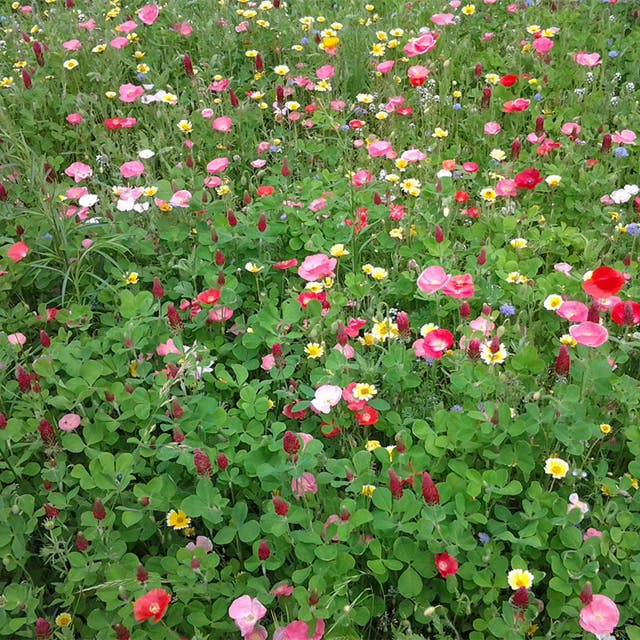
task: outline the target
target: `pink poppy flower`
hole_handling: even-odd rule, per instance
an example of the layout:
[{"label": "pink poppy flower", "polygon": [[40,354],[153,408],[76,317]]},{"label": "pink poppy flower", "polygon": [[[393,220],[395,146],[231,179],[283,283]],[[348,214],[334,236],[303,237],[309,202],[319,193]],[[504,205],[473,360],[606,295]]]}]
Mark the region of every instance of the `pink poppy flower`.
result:
[{"label": "pink poppy flower", "polygon": [[154,4],[150,4],[144,6],[138,11],[137,16],[145,26],[150,26],[157,20],[159,13],[159,6]]},{"label": "pink poppy flower", "polygon": [[600,64],[601,64],[601,59],[600,54],[596,53],[589,53],[582,51],[575,54],[574,59],[577,64],[591,68]]},{"label": "pink poppy flower", "polygon": [[412,163],[421,161],[426,159],[426,155],[418,149],[410,149],[405,151],[401,155],[401,159],[407,162]]},{"label": "pink poppy flower", "polygon": [[516,197],[518,193],[514,179],[504,179],[499,181],[496,185],[495,190],[497,195],[503,197]]},{"label": "pink poppy flower", "polygon": [[572,137],[576,137],[581,131],[581,127],[578,123],[568,122],[561,125],[561,132],[565,135]]},{"label": "pink poppy flower", "polygon": [[77,39],[73,39],[63,43],[62,47],[67,51],[77,51],[82,47],[82,43],[78,40]]},{"label": "pink poppy flower", "polygon": [[219,157],[221,158],[216,158],[208,163],[206,167],[208,173],[213,174],[219,173],[223,171],[228,167],[229,163],[229,159],[226,157]]},{"label": "pink poppy flower", "polygon": [[144,174],[145,169],[143,164],[140,160],[136,160],[123,163],[120,168],[120,174],[125,178],[129,178],[138,177]]},{"label": "pink poppy flower", "polygon": [[479,167],[475,162],[464,162],[462,165],[463,172],[464,171],[468,173],[475,173],[478,171]]},{"label": "pink poppy flower", "polygon": [[570,335],[575,339],[578,344],[595,348],[602,345],[608,338],[608,330],[600,324],[588,321],[584,321],[579,324],[571,326],[569,330]]},{"label": "pink poppy flower", "polygon": [[78,24],[78,28],[90,31],[94,30],[97,26],[97,25],[96,21],[92,18],[87,21],[79,23]]},{"label": "pink poppy flower", "polygon": [[412,40],[404,46],[403,51],[407,57],[414,57],[425,53],[435,48],[439,34],[432,32],[426,32],[417,38]]},{"label": "pink poppy flower", "polygon": [[410,67],[407,71],[407,75],[412,86],[417,87],[422,86],[425,82],[430,73],[429,69],[421,65],[415,65]]},{"label": "pink poppy flower", "polygon": [[278,598],[287,597],[291,595],[293,591],[293,587],[287,584],[288,583],[284,583],[279,585],[272,589],[270,593]]},{"label": "pink poppy flower", "polygon": [[302,498],[305,494],[310,493],[314,495],[317,493],[318,487],[314,475],[309,472],[305,472],[299,477],[291,479],[291,490],[297,498]]},{"label": "pink poppy flower", "polygon": [[430,21],[434,24],[438,26],[455,25],[455,18],[454,14],[448,13],[441,14],[435,14],[431,16]]},{"label": "pink poppy flower", "polygon": [[378,141],[374,142],[368,146],[367,151],[370,157],[389,157],[389,154],[393,153],[393,149],[391,143],[383,140]]},{"label": "pink poppy flower", "polygon": [[329,79],[334,76],[335,71],[335,67],[329,65],[325,65],[321,67],[316,71],[316,77],[321,80],[325,80]]},{"label": "pink poppy flower", "polygon": [[376,70],[380,73],[386,73],[390,72],[393,68],[395,63],[393,60],[386,60],[376,65]]},{"label": "pink poppy flower", "polygon": [[417,280],[418,289],[428,294],[434,293],[441,289],[449,279],[448,275],[442,267],[438,266],[432,266],[425,269],[419,276]]},{"label": "pink poppy flower", "polygon": [[337,264],[337,259],[329,257],[323,254],[316,254],[306,257],[298,269],[298,275],[305,280],[309,282],[321,280],[326,277],[330,277],[334,275],[334,271]]},{"label": "pink poppy flower", "polygon": [[205,550],[205,553],[210,553],[213,549],[213,545],[211,541],[208,537],[204,536],[197,536],[195,542],[189,542],[185,548],[190,551],[193,551],[198,548],[201,548]]},{"label": "pink poppy flower", "polygon": [[222,116],[213,120],[212,124],[212,128],[216,131],[221,132],[228,132],[232,130],[233,123],[230,117],[226,116]]},{"label": "pink poppy flower", "polygon": [[347,360],[354,358],[355,354],[355,350],[351,345],[347,344],[343,345],[337,343],[333,348],[333,349],[340,352]]},{"label": "pink poppy flower", "polygon": [[308,205],[308,209],[314,213],[322,210],[327,207],[327,202],[325,197],[321,197],[314,200]]},{"label": "pink poppy flower", "polygon": [[636,145],[636,134],[630,130],[626,129],[621,131],[616,131],[612,136],[612,141],[619,144],[623,144]]},{"label": "pink poppy flower", "polygon": [[516,98],[518,99],[512,101],[508,101],[504,103],[502,111],[505,113],[509,113],[522,112],[527,110],[530,105],[530,100],[525,99],[521,98]]},{"label": "pink poppy flower", "polygon": [[231,319],[233,315],[233,310],[228,307],[221,307],[210,310],[208,317],[209,321],[214,322],[220,323],[225,322]]},{"label": "pink poppy flower", "polygon": [[588,307],[582,303],[577,301],[564,301],[556,310],[556,314],[561,317],[571,322],[578,323],[586,321],[588,313]]},{"label": "pink poppy flower", "polygon": [[21,241],[15,243],[9,248],[7,253],[7,257],[15,263],[19,262],[26,257],[29,252],[29,248],[27,244]]},{"label": "pink poppy flower", "polygon": [[123,49],[129,44],[129,40],[123,36],[119,36],[111,40],[109,44],[112,48],[117,49]]},{"label": "pink poppy flower", "polygon": [[173,339],[169,338],[166,343],[160,343],[156,348],[156,353],[160,356],[165,356],[169,354],[181,355],[179,354],[183,353],[174,345]]},{"label": "pink poppy flower", "polygon": [[353,174],[350,184],[351,186],[360,187],[370,183],[373,179],[373,175],[369,172],[365,170],[359,170]]},{"label": "pink poppy flower", "polygon": [[543,57],[554,47],[554,42],[551,38],[541,37],[533,41],[532,45],[536,52],[539,57]]},{"label": "pink poppy flower", "polygon": [[171,29],[179,33],[181,36],[186,37],[190,36],[192,34],[193,30],[192,26],[188,22],[184,22],[173,25]]},{"label": "pink poppy flower", "polygon": [[174,193],[169,202],[173,207],[185,208],[189,206],[189,203],[192,197],[192,193],[187,190],[179,190]]},{"label": "pink poppy flower", "polygon": [[275,365],[275,358],[272,353],[262,356],[260,368],[266,371],[270,371]]},{"label": "pink poppy flower", "polygon": [[289,260],[284,260],[274,264],[272,267],[277,270],[284,270],[295,267],[298,263],[297,259],[294,258]]},{"label": "pink poppy flower", "polygon": [[61,430],[69,432],[69,431],[73,431],[80,426],[81,418],[78,414],[71,413],[64,416],[59,420],[58,425]]},{"label": "pink poppy flower", "polygon": [[138,26],[136,22],[132,20],[128,20],[121,24],[116,26],[116,31],[124,35],[127,35],[135,31]]},{"label": "pink poppy flower", "polygon": [[308,624],[297,620],[290,623],[285,627],[280,627],[276,629],[273,636],[273,640],[320,640],[323,636],[325,628],[325,621],[319,618],[316,623],[315,629],[312,636]]},{"label": "pink poppy flower", "polygon": [[76,183],[78,183],[85,179],[90,177],[93,175],[91,167],[83,163],[79,162],[75,162],[65,169],[65,174],[68,176],[73,178]]},{"label": "pink poppy flower", "polygon": [[441,359],[445,351],[451,347],[454,341],[453,336],[448,330],[442,329],[435,329],[427,334],[424,338],[416,340],[412,345],[416,356],[426,358]]},{"label": "pink poppy flower", "polygon": [[487,338],[491,333],[495,327],[495,323],[488,318],[481,316],[474,320],[469,323],[470,328],[475,332],[480,332]]},{"label": "pink poppy flower", "polygon": [[572,270],[573,269],[572,265],[562,262],[564,263],[556,263],[554,266],[554,270],[555,270],[568,276]]},{"label": "pink poppy flower", "polygon": [[464,299],[473,297],[474,291],[474,286],[472,276],[469,274],[464,274],[462,275],[450,276],[443,286],[442,291],[447,296],[457,299]]},{"label": "pink poppy flower", "polygon": [[244,636],[253,630],[257,622],[266,615],[267,611],[257,598],[252,598],[246,594],[233,601],[229,608],[228,615],[233,619],[235,624],[240,630],[242,635]]},{"label": "pink poppy flower", "polygon": [[342,388],[336,385],[325,384],[316,389],[314,398],[311,402],[310,405],[316,413],[322,413],[326,414],[330,413],[331,409],[338,404],[342,398]]},{"label": "pink poppy flower", "polygon": [[133,103],[140,97],[144,94],[144,89],[142,86],[138,86],[128,83],[119,86],[119,97],[120,101],[127,103]]},{"label": "pink poppy flower", "polygon": [[74,126],[80,124],[83,120],[83,116],[79,113],[71,113],[73,114],[69,114],[66,118],[66,120],[69,124],[74,125]]},{"label": "pink poppy flower", "polygon": [[600,636],[604,636],[612,633],[619,621],[620,616],[618,608],[614,601],[604,595],[594,594],[589,604],[582,608],[580,612],[579,621],[581,628],[590,633]]},{"label": "pink poppy flower", "polygon": [[593,537],[600,538],[602,538],[602,532],[592,527],[589,527],[583,535],[583,541],[585,541]]},{"label": "pink poppy flower", "polygon": [[7,339],[10,344],[16,346],[23,346],[26,342],[26,336],[19,332],[18,332],[7,335]]},{"label": "pink poppy flower", "polygon": [[484,135],[495,135],[499,133],[502,129],[500,124],[496,122],[487,122],[484,126]]}]

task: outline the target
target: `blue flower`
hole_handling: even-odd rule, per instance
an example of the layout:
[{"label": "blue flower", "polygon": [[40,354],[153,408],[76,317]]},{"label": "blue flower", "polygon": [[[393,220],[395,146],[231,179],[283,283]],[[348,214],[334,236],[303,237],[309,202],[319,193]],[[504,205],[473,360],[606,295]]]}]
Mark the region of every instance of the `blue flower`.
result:
[{"label": "blue flower", "polygon": [[491,539],[489,535],[485,532],[481,532],[476,535],[478,539],[481,544],[485,545],[489,543]]},{"label": "blue flower", "polygon": [[618,56],[618,52],[614,50],[608,52],[608,56],[611,58],[615,58]]},{"label": "blue flower", "polygon": [[629,154],[627,149],[623,147],[617,147],[614,151],[614,157],[619,158],[624,158],[628,157]]},{"label": "blue flower", "polygon": [[462,109],[462,105],[458,103],[456,103],[453,105],[453,109],[457,111]]},{"label": "blue flower", "polygon": [[636,237],[640,235],[640,225],[636,223],[631,223],[626,226],[626,233],[634,237]]},{"label": "blue flower", "polygon": [[500,314],[501,313],[504,317],[509,317],[515,315],[515,307],[512,305],[508,304],[504,304],[499,307]]},{"label": "blue flower", "polygon": [[463,408],[459,405],[454,405],[450,408],[450,412],[458,413],[462,413],[463,412]]}]

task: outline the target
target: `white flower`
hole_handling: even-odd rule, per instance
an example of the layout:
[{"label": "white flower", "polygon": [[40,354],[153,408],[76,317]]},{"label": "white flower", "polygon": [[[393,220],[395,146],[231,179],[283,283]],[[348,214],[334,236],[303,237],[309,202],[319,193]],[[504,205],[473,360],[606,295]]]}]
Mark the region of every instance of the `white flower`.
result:
[{"label": "white flower", "polygon": [[78,202],[81,207],[91,207],[95,205],[99,200],[98,196],[94,194],[87,194],[79,198]]},{"label": "white flower", "polygon": [[155,156],[155,152],[153,150],[147,149],[143,149],[138,153],[138,157],[141,159],[145,160],[153,158]]}]

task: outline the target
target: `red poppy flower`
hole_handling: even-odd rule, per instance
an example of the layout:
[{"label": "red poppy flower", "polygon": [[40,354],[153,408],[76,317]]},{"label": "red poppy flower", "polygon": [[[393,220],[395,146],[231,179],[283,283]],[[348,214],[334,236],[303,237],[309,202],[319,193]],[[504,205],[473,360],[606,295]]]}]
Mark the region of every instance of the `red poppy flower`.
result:
[{"label": "red poppy flower", "polygon": [[530,105],[530,100],[519,98],[513,101],[508,101],[504,103],[503,108],[503,113],[511,113],[522,112],[528,109]]},{"label": "red poppy flower", "polygon": [[27,244],[21,241],[20,241],[13,244],[8,250],[7,255],[9,259],[16,263],[20,262],[24,258],[25,258],[29,251],[29,248]]},{"label": "red poppy flower", "polygon": [[539,171],[535,169],[529,168],[519,173],[514,177],[514,181],[516,188],[522,190],[522,189],[533,190],[537,184],[541,183],[543,179]]},{"label": "red poppy flower", "polygon": [[515,74],[509,74],[501,77],[499,81],[500,84],[505,87],[510,87],[514,85],[517,81],[519,77]]},{"label": "red poppy flower", "polygon": [[636,302],[628,301],[618,303],[611,308],[611,319],[618,325],[634,326],[640,323],[640,304]]},{"label": "red poppy flower", "polygon": [[256,192],[259,197],[264,197],[269,196],[273,194],[275,190],[274,187],[268,185],[259,186]]},{"label": "red poppy flower", "polygon": [[137,599],[134,603],[134,616],[137,622],[148,620],[152,618],[154,622],[158,622],[163,616],[171,600],[171,595],[163,589],[154,589]]},{"label": "red poppy flower", "polygon": [[294,267],[298,265],[298,260],[294,258],[289,260],[283,260],[271,266],[277,270],[285,270]]},{"label": "red poppy flower", "polygon": [[197,296],[196,300],[202,304],[215,304],[219,300],[221,292],[217,289],[212,288],[202,292]]},{"label": "red poppy flower", "polygon": [[354,414],[360,426],[368,426],[376,424],[378,420],[378,413],[373,407],[367,406]]},{"label": "red poppy flower", "polygon": [[468,192],[464,191],[457,191],[455,194],[454,199],[456,203],[460,203],[460,204],[464,203],[469,199],[470,195]]},{"label": "red poppy flower", "polygon": [[610,267],[602,266],[594,270],[591,276],[588,280],[584,281],[582,287],[585,292],[595,298],[607,298],[616,294],[620,291],[625,282],[624,274]]},{"label": "red poppy flower", "polygon": [[459,566],[457,560],[453,557],[446,553],[435,554],[435,566],[442,578],[446,578],[448,576],[456,574]]}]

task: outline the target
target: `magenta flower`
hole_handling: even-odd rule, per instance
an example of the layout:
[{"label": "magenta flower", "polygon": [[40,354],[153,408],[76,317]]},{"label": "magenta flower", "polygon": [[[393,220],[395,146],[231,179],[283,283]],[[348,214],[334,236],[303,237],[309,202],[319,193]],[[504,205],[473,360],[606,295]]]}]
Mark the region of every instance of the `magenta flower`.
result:
[{"label": "magenta flower", "polygon": [[80,426],[81,418],[78,414],[71,413],[64,416],[59,420],[58,425],[60,429],[67,432],[72,431],[76,429]]},{"label": "magenta flower", "polygon": [[63,43],[62,46],[66,51],[77,51],[81,48],[82,44],[79,40],[75,39],[71,40],[70,40]]},{"label": "magenta flower", "polygon": [[439,266],[432,266],[425,269],[419,276],[417,280],[418,289],[428,294],[434,293],[441,289],[445,285],[449,278],[449,276],[443,268]]},{"label": "magenta flower", "polygon": [[455,18],[454,14],[448,13],[441,14],[435,14],[431,16],[430,21],[434,24],[438,26],[455,25]]},{"label": "magenta flower", "polygon": [[368,146],[367,151],[370,157],[384,157],[389,158],[393,157],[394,152],[391,143],[387,141],[383,140],[378,141],[374,142]]},{"label": "magenta flower", "polygon": [[123,36],[119,36],[111,40],[109,44],[112,48],[117,49],[123,49],[129,44],[129,40]]},{"label": "magenta flower", "polygon": [[311,636],[308,624],[300,621],[293,621],[285,627],[279,627],[274,633],[273,640],[320,640],[323,636],[325,628],[324,620],[320,619],[316,622],[315,630]]},{"label": "magenta flower", "polygon": [[437,359],[441,359],[445,351],[451,347],[453,343],[453,336],[448,330],[442,329],[436,329],[429,332],[425,337],[414,342],[413,346],[416,357],[420,357]]},{"label": "magenta flower", "polygon": [[229,159],[226,157],[219,157],[209,162],[206,167],[208,174],[214,174],[219,173],[223,171],[228,167],[229,163]]},{"label": "magenta flower", "polygon": [[127,20],[127,21],[117,26],[116,29],[118,32],[124,35],[127,35],[135,31],[138,26],[136,22],[132,20]]},{"label": "magenta flower", "polygon": [[623,144],[636,145],[636,134],[630,130],[626,129],[621,131],[616,131],[612,136],[612,141],[619,144]]},{"label": "magenta flower", "polygon": [[220,116],[222,117],[215,118],[212,123],[212,128],[216,131],[223,132],[227,132],[231,131],[233,124],[231,118],[227,116]]},{"label": "magenta flower", "polygon": [[457,299],[464,299],[473,297],[474,291],[474,286],[472,276],[469,274],[461,274],[463,275],[450,276],[444,284],[442,288],[442,292],[449,297]]},{"label": "magenta flower", "polygon": [[244,637],[251,632],[252,632],[257,622],[267,613],[266,609],[257,598],[252,598],[246,594],[233,601],[229,608],[228,614],[234,621]]},{"label": "magenta flower", "polygon": [[571,326],[569,330],[570,335],[575,339],[578,344],[591,347],[598,347],[608,340],[608,329],[597,323],[588,321],[584,321],[579,324]]},{"label": "magenta flower", "polygon": [[336,258],[330,258],[324,254],[316,254],[306,257],[298,269],[298,275],[305,280],[309,282],[320,280],[324,278],[333,276],[337,263]]},{"label": "magenta flower", "polygon": [[404,46],[403,53],[408,57],[414,57],[425,53],[435,48],[439,34],[432,32],[426,32],[417,38],[412,40]]},{"label": "magenta flower", "polygon": [[580,323],[587,320],[588,311],[588,307],[582,303],[577,301],[565,301],[560,305],[556,311],[557,315],[571,322]]},{"label": "magenta flower", "polygon": [[541,37],[533,41],[532,45],[536,52],[539,57],[543,57],[554,47],[554,42],[551,38]]},{"label": "magenta flower", "polygon": [[614,601],[606,596],[597,594],[592,596],[591,602],[581,610],[579,618],[579,623],[582,629],[598,636],[604,636],[612,633],[619,621],[620,616],[618,608]]},{"label": "magenta flower", "polygon": [[601,64],[601,59],[600,54],[596,53],[589,53],[582,51],[575,54],[574,59],[577,64],[591,68],[600,64]]},{"label": "magenta flower", "polygon": [[75,162],[65,169],[65,174],[68,176],[73,178],[76,183],[78,183],[85,179],[93,176],[91,167],[87,165],[80,162]]}]

